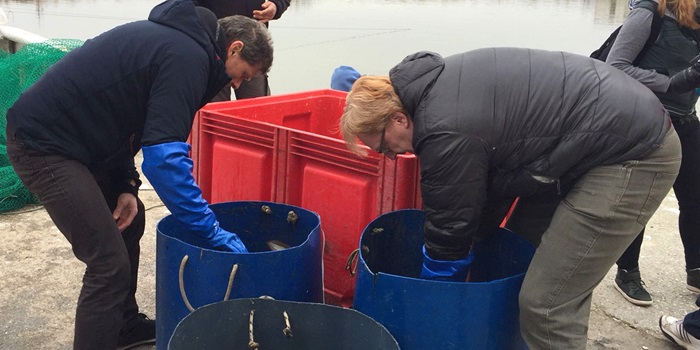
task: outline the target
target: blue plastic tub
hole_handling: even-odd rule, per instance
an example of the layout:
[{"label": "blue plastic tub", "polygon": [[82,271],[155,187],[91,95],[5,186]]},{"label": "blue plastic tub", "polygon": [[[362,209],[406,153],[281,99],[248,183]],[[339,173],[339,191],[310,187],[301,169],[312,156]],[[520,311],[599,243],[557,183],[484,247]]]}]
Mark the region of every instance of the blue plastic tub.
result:
[{"label": "blue plastic tub", "polygon": [[501,229],[488,239],[474,245],[475,259],[470,272],[470,282],[459,283],[423,280],[418,278],[422,264],[423,227],[425,220],[424,213],[419,210],[399,210],[382,215],[368,225],[362,234],[357,270],[357,278],[353,307],[384,325],[397,340],[403,350],[445,349],[463,350],[467,349],[486,350],[527,349],[519,333],[518,310],[518,294],[526,271],[534,253],[534,248],[523,238],[505,229]]},{"label": "blue plastic tub", "polygon": [[273,350],[399,350],[398,344],[386,328],[375,321],[355,310],[322,304],[259,299],[238,299],[208,305],[200,308],[184,318],[178,325],[169,343],[168,350],[194,350],[266,349]]},{"label": "blue plastic tub", "polygon": [[[193,310],[205,305],[236,298],[253,298],[267,296],[280,300],[323,303],[322,236],[319,215],[299,207],[268,202],[228,202],[211,205],[223,229],[237,233],[251,253],[246,254],[222,252],[205,249],[189,244],[183,240],[183,226],[171,215],[162,219],[157,226],[156,269],[156,327],[157,349],[165,349],[170,338],[178,323]],[[288,245],[288,249],[271,251],[267,243],[274,240],[281,241]]]}]

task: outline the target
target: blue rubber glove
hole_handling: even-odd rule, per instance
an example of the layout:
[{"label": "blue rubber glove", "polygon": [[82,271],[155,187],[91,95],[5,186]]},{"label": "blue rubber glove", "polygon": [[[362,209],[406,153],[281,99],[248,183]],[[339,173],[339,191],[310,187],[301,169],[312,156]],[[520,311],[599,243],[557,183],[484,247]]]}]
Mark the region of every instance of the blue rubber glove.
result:
[{"label": "blue rubber glove", "polygon": [[473,252],[470,252],[464,259],[452,261],[440,260],[435,260],[430,257],[429,258],[424,245],[422,250],[424,258],[420,278],[424,279],[457,282],[465,282],[468,274],[469,268],[474,259]]},{"label": "blue rubber glove", "polygon": [[244,253],[248,251],[244,244],[236,234],[230,232],[220,228],[217,222],[215,230],[206,236],[192,235],[187,239],[187,242],[196,246],[220,251]]},{"label": "blue rubber glove", "polygon": [[203,199],[202,194],[192,175],[193,162],[189,156],[190,145],[183,142],[170,142],[155,145],[142,147],[144,160],[142,166],[143,172],[163,202],[177,220],[187,227],[187,232],[191,234],[187,241],[200,247],[217,250],[243,253],[248,251],[237,235],[220,228],[219,223],[207,202]]}]

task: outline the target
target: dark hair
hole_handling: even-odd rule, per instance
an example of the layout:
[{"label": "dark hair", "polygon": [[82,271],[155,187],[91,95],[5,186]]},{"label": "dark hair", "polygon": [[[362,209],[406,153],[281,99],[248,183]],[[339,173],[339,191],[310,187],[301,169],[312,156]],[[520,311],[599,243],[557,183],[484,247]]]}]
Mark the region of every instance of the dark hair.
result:
[{"label": "dark hair", "polygon": [[235,15],[219,19],[218,21],[226,37],[227,48],[235,41],[241,41],[244,45],[240,53],[242,58],[248,63],[253,66],[260,65],[262,74],[267,73],[272,65],[273,57],[273,53],[272,40],[267,29],[262,23],[247,17],[239,15]]}]

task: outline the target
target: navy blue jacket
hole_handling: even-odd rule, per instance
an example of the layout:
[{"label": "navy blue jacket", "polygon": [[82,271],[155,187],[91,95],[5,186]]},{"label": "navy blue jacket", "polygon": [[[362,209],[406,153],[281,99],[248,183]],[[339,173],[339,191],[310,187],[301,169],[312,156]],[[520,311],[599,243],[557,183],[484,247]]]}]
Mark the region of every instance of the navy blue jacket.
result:
[{"label": "navy blue jacket", "polygon": [[56,63],[33,85],[22,94],[7,114],[7,135],[24,143],[30,148],[52,154],[61,154],[79,161],[92,169],[133,172],[133,157],[142,146],[187,140],[196,111],[208,102],[230,79],[226,74],[220,48],[209,34],[190,0],[169,0],[155,7],[147,20],[134,22],[117,27],[89,40]]}]

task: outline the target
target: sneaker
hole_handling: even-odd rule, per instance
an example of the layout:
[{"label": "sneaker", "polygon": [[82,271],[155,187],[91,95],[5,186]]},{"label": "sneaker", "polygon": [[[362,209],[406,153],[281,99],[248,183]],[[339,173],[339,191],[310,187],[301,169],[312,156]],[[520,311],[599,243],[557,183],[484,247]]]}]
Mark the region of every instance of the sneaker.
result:
[{"label": "sneaker", "polygon": [[661,316],[659,320],[659,326],[663,334],[670,340],[674,342],[678,345],[688,350],[700,350],[700,340],[685,331],[683,325],[683,321],[670,316]]},{"label": "sneaker", "polygon": [[641,275],[638,268],[632,270],[618,269],[614,285],[617,290],[623,295],[623,297],[633,304],[640,306],[648,306],[652,304],[652,297],[645,288],[645,285],[641,278]]},{"label": "sneaker", "polygon": [[691,269],[687,270],[687,289],[691,291],[696,293],[700,293],[700,268],[694,268],[696,269]]},{"label": "sneaker", "polygon": [[137,316],[138,319],[134,322],[134,325],[127,329],[121,329],[117,346],[117,350],[123,350],[130,349],[137,346],[147,344],[155,344],[156,333],[155,320],[151,320],[145,315],[140,312]]}]

